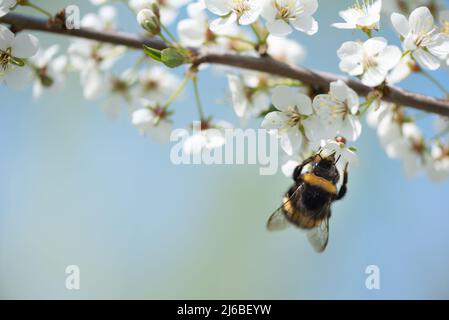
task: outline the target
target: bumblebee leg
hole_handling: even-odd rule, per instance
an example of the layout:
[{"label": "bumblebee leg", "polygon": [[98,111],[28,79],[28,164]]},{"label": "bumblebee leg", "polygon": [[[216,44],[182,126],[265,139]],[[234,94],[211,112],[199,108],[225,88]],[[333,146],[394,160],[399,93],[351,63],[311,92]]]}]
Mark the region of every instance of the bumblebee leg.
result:
[{"label": "bumblebee leg", "polygon": [[306,159],[300,164],[295,168],[293,175],[293,179],[296,181],[298,181],[298,178],[299,180],[302,173],[303,168],[310,163],[315,159],[316,155],[314,155]]},{"label": "bumblebee leg", "polygon": [[347,163],[344,170],[343,182],[338,194],[336,198],[336,200],[340,200],[346,195],[347,189],[348,177],[348,173],[347,169],[348,165]]}]

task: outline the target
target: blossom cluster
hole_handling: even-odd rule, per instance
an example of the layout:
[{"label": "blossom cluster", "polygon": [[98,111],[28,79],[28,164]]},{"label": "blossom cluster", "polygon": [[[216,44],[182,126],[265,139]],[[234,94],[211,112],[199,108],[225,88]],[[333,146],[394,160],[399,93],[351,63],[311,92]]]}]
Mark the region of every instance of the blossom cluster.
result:
[{"label": "blossom cluster", "polygon": [[[16,34],[6,26],[0,24],[0,82],[17,89],[32,81],[33,97],[38,98],[47,90],[57,90],[63,87],[66,76],[71,72],[78,72],[84,97],[89,100],[101,100],[106,114],[115,119],[124,108],[131,122],[141,134],[161,143],[168,142],[173,126],[173,103],[190,80],[194,86],[200,127],[197,134],[185,141],[184,152],[197,153],[222,146],[225,140],[219,135],[220,129],[230,128],[231,124],[204,114],[197,79],[207,65],[195,66],[190,59],[193,53],[221,53],[230,52],[249,57],[267,56],[289,65],[296,65],[305,60],[306,48],[287,36],[296,32],[315,37],[319,32],[319,22],[316,18],[319,7],[318,0],[200,0],[196,1],[176,0],[153,1],[149,0],[124,1],[147,36],[160,36],[169,47],[163,51],[147,47],[131,66],[120,70],[117,62],[129,53],[125,46],[113,45],[93,40],[74,39],[64,54],[57,44],[43,50],[35,36],[22,32]],[[268,74],[226,67],[214,67],[215,71],[224,74],[228,81],[230,101],[240,124],[245,126],[253,119],[259,119],[262,127],[278,137],[285,156],[284,172],[290,176],[293,167],[318,150],[338,154],[340,168],[358,163],[357,150],[354,146],[362,134],[362,119],[365,115],[368,123],[377,130],[380,143],[390,158],[402,160],[406,174],[411,176],[425,170],[433,180],[449,179],[449,119],[437,116],[435,122],[435,132],[427,137],[419,127],[419,114],[410,112],[408,107],[381,101],[386,85],[396,85],[414,74],[430,78],[449,100],[448,91],[432,77],[430,72],[449,67],[449,11],[445,11],[442,3],[434,0],[399,1],[357,0],[354,5],[339,12],[339,17],[332,26],[338,29],[359,30],[364,40],[357,39],[342,43],[336,53],[341,71],[373,89],[367,97],[360,97],[344,80],[336,80],[325,89],[297,81]],[[84,15],[81,22],[82,28],[105,32],[119,32],[117,8],[112,0],[90,0],[92,4],[98,6],[98,12]],[[380,33],[385,23],[381,17],[387,17],[402,46],[391,44]],[[14,0],[0,0],[0,18],[22,4]],[[168,69],[187,65],[184,80],[180,78]],[[186,10],[186,18],[177,18],[183,6]]]}]

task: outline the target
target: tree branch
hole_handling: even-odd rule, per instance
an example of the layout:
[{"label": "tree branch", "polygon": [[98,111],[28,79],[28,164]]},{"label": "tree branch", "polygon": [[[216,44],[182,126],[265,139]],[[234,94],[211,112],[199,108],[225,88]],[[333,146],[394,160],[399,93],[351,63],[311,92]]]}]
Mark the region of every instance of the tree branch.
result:
[{"label": "tree branch", "polygon": [[71,36],[104,42],[117,45],[122,45],[136,49],[142,49],[143,44],[161,50],[166,48],[166,44],[162,40],[153,38],[143,38],[134,36],[129,34],[98,31],[84,28],[85,29],[67,29],[57,24],[51,23],[46,19],[29,16],[13,13],[8,13],[7,15],[0,18],[0,23],[10,24],[16,31],[25,30],[33,30],[62,35]]},{"label": "tree branch", "polygon": [[[357,80],[344,77],[329,73],[311,70],[304,68],[291,66],[268,57],[251,57],[233,53],[206,53],[202,54],[197,52],[193,62],[197,65],[204,63],[218,64],[236,67],[251,70],[263,72],[270,74],[298,80],[306,84],[312,85],[324,90],[328,90],[330,82],[342,79],[361,96],[366,96],[374,90]],[[46,19],[31,17],[13,13],[10,13],[5,16],[0,18],[0,23],[10,24],[15,30],[28,29],[83,38],[119,45],[123,45],[132,48],[141,49],[144,44],[160,50],[166,48],[166,44],[161,39],[147,38],[142,38],[123,33],[100,32],[88,29],[79,29],[69,30],[57,25],[49,23]],[[401,105],[412,107],[423,111],[430,112],[445,116],[449,116],[449,100],[444,100],[435,98],[393,87],[386,87],[383,91],[383,100]]]}]

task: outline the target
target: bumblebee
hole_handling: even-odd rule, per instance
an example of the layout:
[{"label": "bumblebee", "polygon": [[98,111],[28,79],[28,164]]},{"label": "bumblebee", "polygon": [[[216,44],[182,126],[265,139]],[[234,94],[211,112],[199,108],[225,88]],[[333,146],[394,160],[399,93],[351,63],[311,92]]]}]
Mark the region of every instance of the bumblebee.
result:
[{"label": "bumblebee", "polygon": [[[329,235],[329,220],[331,216],[331,204],[335,201],[342,199],[346,194],[347,190],[348,174],[347,170],[348,164],[344,168],[342,185],[338,191],[337,184],[340,179],[340,174],[336,166],[339,159],[335,159],[335,153],[323,158],[319,152],[307,159],[295,168],[293,175],[294,184],[284,196],[282,206],[271,215],[267,223],[267,229],[271,231],[280,230],[292,225],[307,231],[307,237],[313,248],[318,252],[323,252],[327,246]],[[311,163],[311,171],[303,173],[303,169]]]}]

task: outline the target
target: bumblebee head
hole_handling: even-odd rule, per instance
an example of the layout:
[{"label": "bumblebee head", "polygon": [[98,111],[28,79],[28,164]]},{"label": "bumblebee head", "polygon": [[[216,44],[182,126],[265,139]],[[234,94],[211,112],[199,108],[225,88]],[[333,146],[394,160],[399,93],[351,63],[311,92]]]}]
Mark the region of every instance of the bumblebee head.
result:
[{"label": "bumblebee head", "polygon": [[337,169],[336,166],[336,162],[335,157],[335,153],[332,154],[326,157],[321,156],[321,154],[318,154],[313,166],[312,172],[316,175],[326,179],[330,181],[334,181],[339,174]]}]

